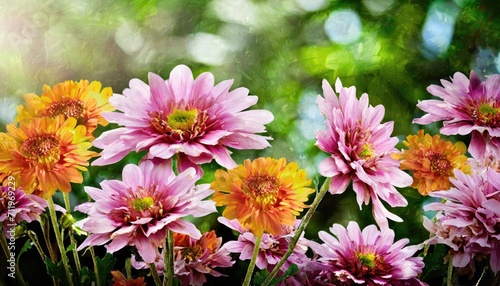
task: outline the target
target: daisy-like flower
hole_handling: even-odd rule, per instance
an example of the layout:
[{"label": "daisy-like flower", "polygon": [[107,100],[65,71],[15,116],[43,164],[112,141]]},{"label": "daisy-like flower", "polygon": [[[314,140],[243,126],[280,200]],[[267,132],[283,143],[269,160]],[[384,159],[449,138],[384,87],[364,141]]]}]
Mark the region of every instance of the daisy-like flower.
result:
[{"label": "daisy-like flower", "polygon": [[324,231],[319,231],[319,238],[323,241],[323,245],[312,241],[308,243],[314,252],[321,257],[317,260],[324,264],[324,269],[315,279],[319,285],[353,285],[357,284],[370,285],[422,285],[418,278],[424,266],[422,257],[412,257],[421,246],[406,246],[410,240],[405,238],[394,242],[395,234],[392,229],[383,229],[379,231],[375,225],[370,225],[362,230],[356,222],[350,221],[347,228],[335,223],[330,229],[332,235]]},{"label": "daisy-like flower", "polygon": [[305,203],[308,199],[308,195],[315,191],[307,186],[311,185],[311,180],[307,180],[305,170],[298,169],[298,164],[294,162],[287,164],[286,159],[258,158],[252,161],[246,159],[243,165],[239,165],[235,168],[227,171],[219,170],[215,171],[215,179],[210,186],[214,191],[213,199],[217,206],[225,206],[222,216],[231,219],[238,219],[244,228],[250,229],[254,234],[258,236],[265,232],[275,235],[282,233],[282,225],[294,226],[296,217],[306,207]]},{"label": "daisy-like flower", "polygon": [[88,160],[97,155],[96,153],[88,150],[92,145],[84,125],[77,125],[77,121],[74,117],[66,119],[61,115],[54,118],[47,117],[35,118],[29,121],[21,121],[18,128],[15,124],[7,125],[7,134],[2,136],[9,141],[9,147],[0,149],[0,171],[19,179],[18,185],[27,193],[34,193],[45,198],[51,197],[57,189],[66,193],[71,191],[71,183],[83,183],[82,171],[87,171]]},{"label": "daisy-like flower", "polygon": [[92,163],[95,165],[105,165],[117,162],[130,152],[147,150],[148,158],[171,159],[174,155],[178,155],[178,170],[182,171],[188,167],[195,167],[201,175],[199,164],[211,162],[213,159],[224,168],[232,168],[236,166],[227,147],[238,149],[262,149],[270,146],[267,140],[272,139],[254,134],[264,132],[264,125],[273,120],[273,115],[267,110],[254,110],[242,111],[257,103],[257,96],[248,96],[248,88],[238,88],[229,92],[233,80],[226,80],[214,86],[214,76],[210,73],[204,73],[194,79],[191,71],[187,66],[179,65],[173,69],[168,80],[164,80],[153,72],[148,75],[149,85],[138,79],[131,79],[130,88],[123,90],[123,95],[114,93],[109,102],[121,112],[106,113],[102,114],[109,122],[116,123],[123,127],[104,132],[93,144],[102,149],[101,157]]},{"label": "daisy-like flower", "polygon": [[74,209],[89,215],[84,220],[77,222],[78,226],[92,234],[77,248],[80,250],[89,245],[101,245],[112,242],[106,245],[107,252],[112,253],[128,245],[135,246],[145,262],[152,263],[155,259],[157,249],[165,239],[167,229],[172,231],[186,234],[196,239],[200,238],[201,234],[194,224],[182,219],[189,215],[200,217],[216,211],[214,202],[202,200],[212,193],[208,184],[194,186],[197,178],[194,168],[190,168],[176,176],[173,172],[168,161],[157,164],[148,159],[137,165],[129,164],[124,167],[122,175],[123,180],[106,180],[100,183],[102,189],[91,187],[85,187],[85,190],[94,201],[79,205]]},{"label": "daisy-like flower", "polygon": [[[287,251],[291,240],[295,234],[296,229],[300,223],[300,220],[296,220],[296,223],[292,226],[283,225],[282,230],[279,234],[275,235],[264,233],[259,246],[259,252],[256,261],[256,266],[260,269],[266,269],[270,272],[281,259]],[[226,242],[223,247],[233,253],[240,253],[239,260],[251,260],[257,237],[252,232],[242,226],[237,219],[229,220],[223,217],[219,217],[218,221],[223,224],[239,233],[238,240]],[[301,265],[311,260],[305,255],[308,249],[306,240],[301,237],[295,246],[293,251],[281,268],[281,271],[287,270],[292,264]]]},{"label": "daisy-like flower", "polygon": [[442,87],[437,85],[430,85],[427,89],[428,92],[443,100],[435,99],[420,101],[417,105],[420,109],[428,113],[420,118],[414,119],[413,122],[423,125],[439,121],[443,121],[443,126],[439,132],[445,135],[451,135],[456,134],[465,135],[473,133],[469,148],[469,153],[482,158],[487,148],[500,148],[500,75],[497,74],[489,76],[484,83],[475,72],[471,70],[470,75],[470,79],[460,72],[456,72],[450,81],[445,80],[441,80]]},{"label": "daisy-like flower", "polygon": [[[221,246],[222,242],[222,238],[216,236],[215,231],[204,232],[200,239],[195,239],[184,234],[174,233],[174,276],[178,278],[182,285],[193,285],[195,286],[202,285],[207,282],[206,274],[216,277],[224,276],[223,274],[214,269],[219,268],[226,268],[231,267],[234,263],[228,250]],[[158,252],[154,262],[159,275],[163,275],[164,267],[164,257],[163,253]],[[137,269],[144,269],[149,268],[148,264],[144,262],[136,260],[135,255],[132,258],[132,265]]]},{"label": "daisy-like flower", "polygon": [[0,186],[0,220],[5,235],[9,240],[12,233],[10,231],[18,224],[23,221],[30,222],[40,220],[40,214],[44,212],[47,205],[47,201],[35,195],[26,194],[21,188],[15,188],[15,182],[11,177],[7,177],[8,182],[6,186]]},{"label": "daisy-like flower", "polygon": [[356,195],[358,203],[361,209],[363,203],[367,204],[372,200],[374,217],[379,226],[388,228],[387,218],[396,221],[403,221],[399,217],[389,212],[380,200],[384,200],[392,207],[408,205],[406,200],[394,187],[406,187],[412,184],[412,178],[399,168],[400,162],[391,156],[400,152],[395,147],[398,142],[397,137],[390,137],[393,130],[393,122],[380,123],[384,116],[384,107],[380,105],[374,107],[369,105],[367,93],[363,94],[359,100],[356,97],[356,90],[354,86],[347,88],[342,86],[341,80],[337,79],[335,86],[338,98],[327,80],[323,80],[323,88],[324,98],[318,95],[318,103],[321,113],[326,116],[326,130],[319,130],[316,135],[318,148],[332,155],[320,163],[319,172],[323,176],[332,178],[328,191],[333,194],[342,194],[351,182]]},{"label": "daisy-like flower", "polygon": [[491,268],[496,274],[500,269],[500,174],[493,169],[489,168],[484,172],[468,175],[458,170],[455,171],[455,179],[450,179],[454,186],[450,190],[430,193],[429,196],[444,199],[444,201],[432,203],[424,207],[424,210],[439,211],[433,221],[425,218],[424,225],[433,236],[425,243],[434,244],[446,244],[451,248],[450,253],[454,267],[464,268],[473,262],[474,258],[480,258],[486,255],[490,255]]},{"label": "daisy-like flower", "polygon": [[101,115],[102,112],[114,111],[114,107],[109,104],[108,100],[112,93],[111,87],[106,87],[101,90],[102,84],[98,81],[94,81],[82,80],[78,82],[67,80],[51,87],[47,85],[43,85],[43,92],[41,96],[32,93],[25,95],[25,105],[18,106],[18,115],[15,121],[30,120],[36,117],[56,117],[63,114],[65,118],[75,117],[78,125],[84,125],[87,130],[87,135],[91,136],[93,131],[97,128],[98,125],[106,126],[108,123]]},{"label": "daisy-like flower", "polygon": [[470,174],[470,165],[467,165],[468,157],[464,155],[466,151],[466,147],[464,143],[458,142],[454,144],[451,142],[441,139],[439,135],[430,136],[429,134],[425,134],[423,130],[419,130],[418,135],[409,135],[403,143],[408,149],[403,150],[401,154],[397,154],[393,156],[401,161],[400,169],[404,170],[408,170],[412,172],[413,176],[413,183],[411,187],[416,188],[420,194],[425,195],[433,191],[440,190],[447,190],[451,187],[450,178],[454,178],[454,170],[457,169]]}]

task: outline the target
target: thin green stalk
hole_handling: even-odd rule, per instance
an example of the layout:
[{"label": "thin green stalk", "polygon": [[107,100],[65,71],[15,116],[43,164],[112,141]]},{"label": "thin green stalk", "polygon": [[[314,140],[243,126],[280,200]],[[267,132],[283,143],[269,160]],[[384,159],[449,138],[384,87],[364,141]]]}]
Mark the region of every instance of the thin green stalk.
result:
[{"label": "thin green stalk", "polygon": [[45,261],[46,256],[38,240],[37,234],[34,231],[28,230],[27,233],[29,237],[34,244],[42,259],[42,261]]},{"label": "thin green stalk", "polygon": [[99,277],[99,269],[98,269],[96,257],[93,246],[89,246],[88,248],[90,251],[93,263],[95,276],[96,278],[96,285],[101,285]]},{"label": "thin green stalk", "polygon": [[52,244],[50,238],[50,223],[47,222],[46,217],[47,216],[42,216],[42,218],[40,222],[41,224],[41,229],[44,237],[45,243],[47,247],[49,254],[50,257],[52,261],[57,261],[57,257],[53,249]]},{"label": "thin green stalk", "polygon": [[[72,228],[70,228],[68,232],[71,244],[74,244],[74,248],[72,250],[73,256],[75,263],[76,269],[79,273],[81,270],[81,266],[79,257],[77,249],[77,243],[75,238],[74,237]],[[71,212],[71,208],[69,196],[69,193],[63,192],[63,196],[66,210],[67,210],[68,214]]]},{"label": "thin green stalk", "polygon": [[[5,235],[0,235],[0,243],[5,254],[7,259],[8,259],[11,257],[11,253],[9,249],[8,243]],[[26,285],[26,283],[23,278],[19,267],[17,259],[15,261],[15,276],[21,285]],[[3,231],[0,224],[0,232],[4,232]]]},{"label": "thin green stalk", "polygon": [[246,273],[245,280],[244,278],[243,286],[249,286],[251,281],[252,276],[255,266],[258,254],[260,249],[260,245],[262,238],[262,234],[257,237],[254,248],[252,257]]},{"label": "thin green stalk", "polygon": [[51,196],[48,200],[47,198],[48,203],[49,213],[51,221],[54,231],[59,250],[61,255],[61,259],[63,264],[66,276],[68,281],[67,281],[69,286],[73,286],[72,275],[70,271],[69,265],[69,261],[67,256],[65,250],[63,239],[60,232],[59,231],[59,226],[57,222],[57,218],[54,205],[52,198]]},{"label": "thin green stalk", "polygon": [[173,285],[174,273],[174,243],[173,232],[167,229],[166,234],[166,239],[164,253],[164,270],[165,274],[164,278],[163,283],[164,286],[171,286]]},{"label": "thin green stalk", "polygon": [[447,275],[447,286],[453,286],[452,282],[453,266],[453,261],[451,257],[450,256],[449,261]]},{"label": "thin green stalk", "polygon": [[127,258],[125,262],[126,277],[127,279],[131,279],[132,275],[131,277],[131,267],[132,269],[131,262],[131,258]]},{"label": "thin green stalk", "polygon": [[290,243],[287,251],[281,259],[275,266],[263,283],[262,286],[268,286],[272,280],[276,275],[281,268],[283,264],[287,261],[288,257],[292,254],[297,243],[305,229],[313,215],[322,199],[328,190],[330,184],[331,178],[327,178],[321,187],[319,192],[316,196],[313,202],[310,206],[308,210],[302,219],[297,229],[295,234]]},{"label": "thin green stalk", "polygon": [[160,286],[162,285],[162,281],[161,281],[159,276],[155,265],[154,262],[153,263],[149,263],[150,270],[154,280],[156,286]]}]

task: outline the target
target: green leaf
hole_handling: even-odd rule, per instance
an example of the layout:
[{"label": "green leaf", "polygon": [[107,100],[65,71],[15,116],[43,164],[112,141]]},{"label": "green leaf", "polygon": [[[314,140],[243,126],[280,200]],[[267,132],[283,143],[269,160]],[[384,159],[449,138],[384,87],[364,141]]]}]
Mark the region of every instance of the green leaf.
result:
[{"label": "green leaf", "polygon": [[75,249],[76,247],[76,245],[77,244],[73,243],[71,244],[67,247],[65,251],[67,252],[65,253],[67,253]]},{"label": "green leaf", "polygon": [[106,253],[106,255],[102,259],[98,257],[96,257],[96,264],[97,264],[99,280],[103,286],[107,285],[108,280],[111,275],[111,271],[113,268],[116,262],[116,258],[111,255],[110,253]]},{"label": "green leaf", "polygon": [[[274,277],[271,281],[269,285],[271,286],[276,285],[281,282],[296,274],[299,270],[297,265],[296,264],[292,264],[280,277]],[[262,285],[265,280],[269,275],[269,273],[265,268],[264,270],[257,272],[254,277],[254,285]]]},{"label": "green leaf", "polygon": [[27,239],[27,240],[22,247],[17,256],[17,257],[18,262],[22,254],[29,250],[33,246],[30,239]]},{"label": "green leaf", "polygon": [[60,261],[56,264],[48,257],[46,257],[45,262],[47,274],[61,281],[63,285],[68,285],[67,279],[63,263]]}]

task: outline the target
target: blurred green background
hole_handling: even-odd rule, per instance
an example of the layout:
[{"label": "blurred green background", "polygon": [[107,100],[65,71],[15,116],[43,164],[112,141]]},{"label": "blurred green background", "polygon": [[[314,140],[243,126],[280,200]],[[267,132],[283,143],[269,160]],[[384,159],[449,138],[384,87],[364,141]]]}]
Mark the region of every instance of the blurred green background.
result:
[{"label": "blurred green background", "polygon": [[[17,105],[23,103],[24,94],[32,92],[40,95],[44,84],[53,85],[65,80],[96,79],[120,94],[133,77],[147,81],[147,73],[151,71],[167,79],[171,68],[181,63],[190,66],[195,76],[207,70],[214,74],[217,82],[231,78],[235,80],[233,87],[244,86],[260,98],[255,108],[268,108],[275,116],[275,120],[267,126],[269,135],[273,137],[272,147],[262,151],[235,151],[234,156],[237,163],[260,156],[283,157],[299,163],[318,187],[323,180],[317,173],[317,165],[326,156],[315,147],[314,131],[322,128],[323,121],[316,104],[316,96],[321,93],[321,80],[326,79],[333,85],[338,76],[345,86],[356,85],[359,95],[364,92],[369,93],[371,105],[383,104],[386,108],[385,121],[395,121],[393,136],[398,136],[401,140],[423,128],[410,122],[423,114],[416,108],[416,101],[431,98],[425,88],[460,71],[467,75],[473,69],[483,78],[500,70],[500,1],[476,1],[472,0],[428,1],[365,0],[359,1],[295,0],[171,0],[127,0],[0,1],[0,131],[14,119]],[[334,222],[346,225],[349,220],[356,220],[363,226],[374,223],[369,205],[359,210],[352,191],[341,195],[325,197],[307,230],[306,237],[316,239],[318,230],[327,230]],[[400,190],[410,202],[410,207],[390,209],[405,219],[405,223],[390,223],[398,238],[408,237],[413,245],[427,239],[428,234],[422,226],[422,205],[427,201],[412,189]],[[105,178],[120,178],[123,164],[137,161],[141,155],[133,154],[112,167],[93,167],[85,175],[85,184],[96,186]],[[426,271],[427,281],[442,281],[441,256]],[[232,239],[230,232],[217,225],[215,214],[201,221],[199,225],[202,230],[213,228]],[[73,204],[87,200],[81,185],[74,185]],[[217,164],[205,165],[206,176],[201,181],[210,182]],[[438,134],[439,124],[423,127],[432,134]],[[467,142],[467,138],[448,138]]]}]

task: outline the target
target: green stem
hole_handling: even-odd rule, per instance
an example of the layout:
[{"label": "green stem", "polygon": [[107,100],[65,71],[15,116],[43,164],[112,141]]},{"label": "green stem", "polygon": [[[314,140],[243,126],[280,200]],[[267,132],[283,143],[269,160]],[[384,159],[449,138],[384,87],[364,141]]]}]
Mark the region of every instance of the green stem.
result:
[{"label": "green stem", "polygon": [[131,259],[130,257],[126,259],[125,263],[126,277],[127,279],[131,279],[132,275],[131,277],[131,267],[132,269],[131,263]]},{"label": "green stem", "polygon": [[[10,249],[9,251],[9,246],[5,235],[1,234],[0,237],[0,243],[5,254],[8,260],[11,256],[12,258]],[[15,269],[15,276],[20,284],[22,285],[26,285],[26,283],[23,278],[18,264],[18,260],[14,257],[15,261],[14,265]],[[0,223],[0,232],[4,233],[3,232],[3,230]]]},{"label": "green stem", "polygon": [[[79,257],[77,249],[77,243],[74,237],[72,228],[70,228],[68,232],[70,239],[71,244],[74,244],[74,248],[72,250],[73,256],[75,263],[76,269],[79,273],[81,270],[81,266]],[[69,196],[69,193],[63,192],[63,196],[66,210],[67,210],[68,214],[71,212],[71,208]]]},{"label": "green stem", "polygon": [[174,243],[173,232],[167,229],[166,234],[166,243],[164,251],[164,268],[165,276],[163,281],[163,285],[166,286],[171,286],[173,285],[174,273]]},{"label": "green stem", "polygon": [[450,256],[449,261],[447,275],[447,286],[453,286],[452,282],[453,266],[453,261],[451,257]]},{"label": "green stem", "polygon": [[291,254],[292,254],[297,243],[305,229],[313,215],[322,199],[328,190],[330,184],[331,178],[327,178],[321,187],[319,192],[316,196],[313,202],[310,206],[308,210],[302,219],[297,229],[295,234],[290,243],[287,251],[281,259],[275,266],[263,283],[262,286],[268,286],[272,280],[276,275]]},{"label": "green stem", "polygon": [[244,278],[243,286],[249,286],[250,284],[253,272],[256,262],[258,254],[260,249],[260,245],[262,238],[262,234],[257,237],[254,248],[252,257],[246,273],[245,280]]},{"label": "green stem", "polygon": [[39,253],[42,259],[42,261],[45,261],[46,256],[45,253],[44,253],[39,241],[37,235],[34,231],[28,230],[27,233],[29,237],[33,242]]},{"label": "green stem", "polygon": [[90,251],[93,263],[95,276],[96,278],[96,285],[101,285],[99,277],[99,269],[98,269],[96,257],[93,246],[89,246],[88,248]]},{"label": "green stem", "polygon": [[41,221],[40,220],[41,225],[41,229],[44,237],[45,243],[47,247],[49,254],[50,257],[52,261],[57,261],[57,257],[53,249],[52,244],[50,238],[50,222],[49,224],[45,215],[43,215]]},{"label": "green stem", "polygon": [[154,262],[153,263],[149,263],[150,270],[154,280],[156,286],[161,286],[162,284],[162,283],[159,276],[155,265]]},{"label": "green stem", "polygon": [[63,239],[59,230],[59,226],[57,222],[57,218],[54,205],[52,198],[51,196],[48,200],[47,198],[48,203],[49,213],[51,221],[54,231],[59,250],[61,255],[61,259],[63,264],[66,276],[68,281],[67,281],[69,286],[73,286],[72,275],[70,271],[68,258],[66,254]]}]

